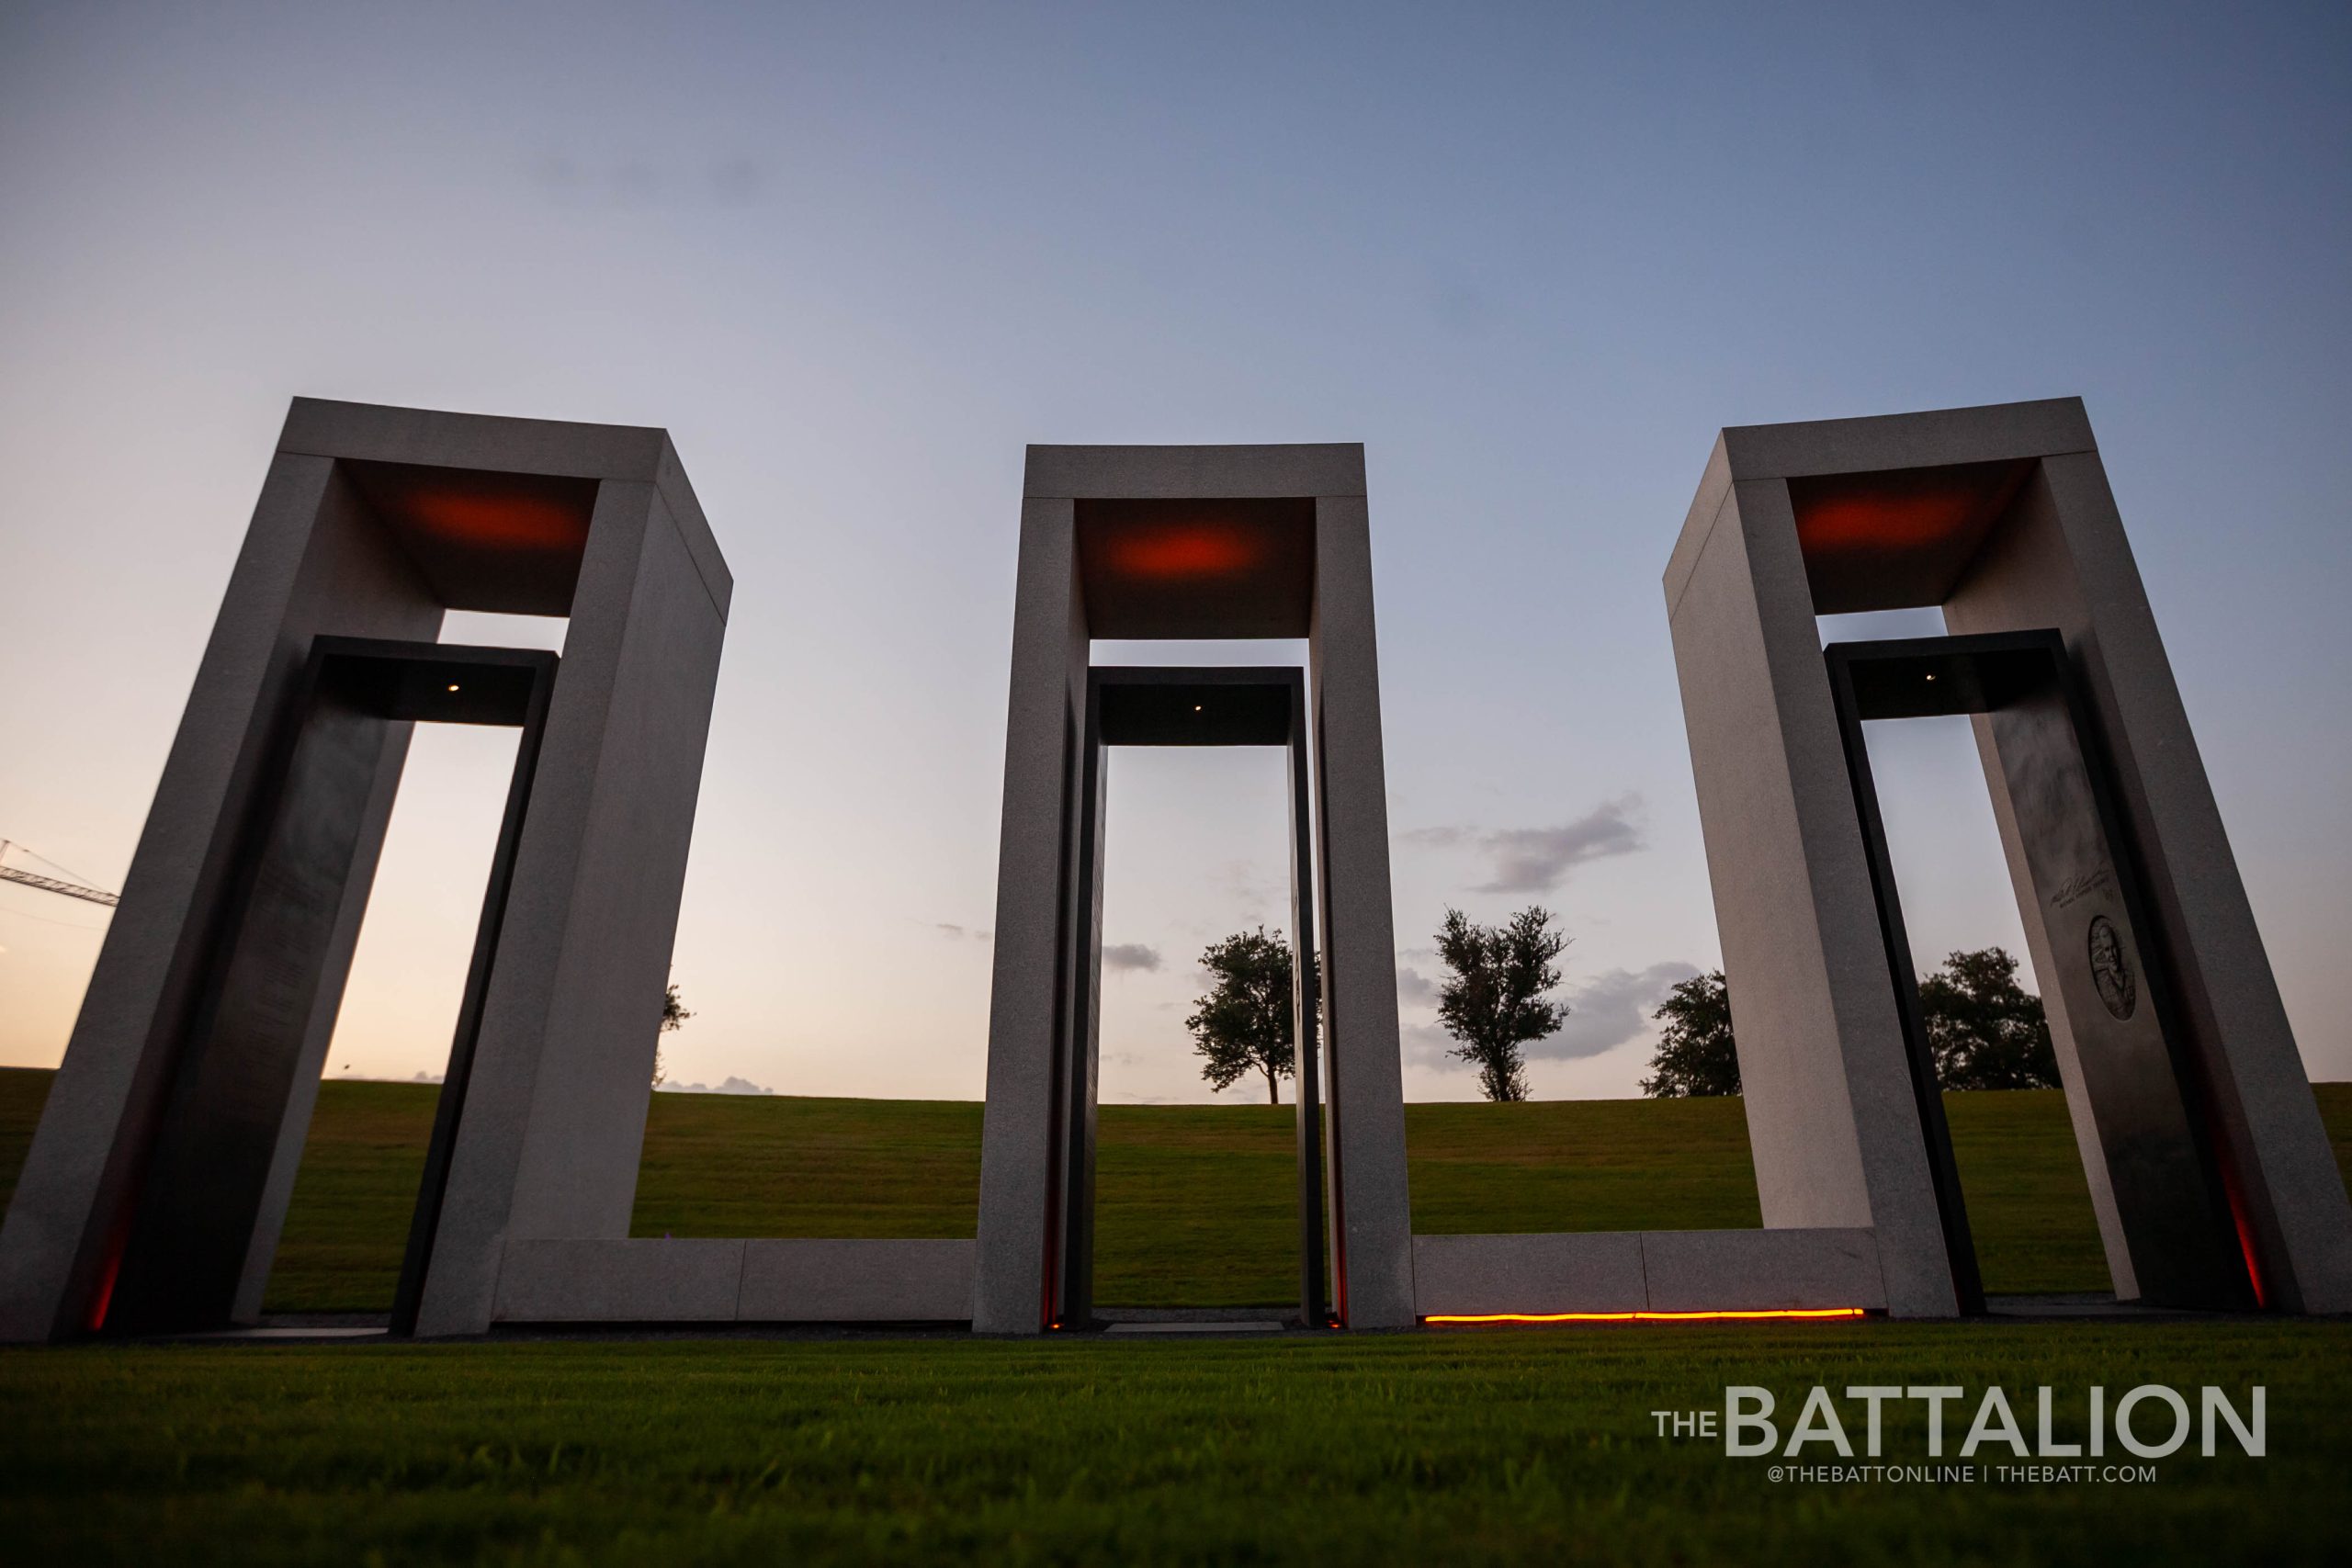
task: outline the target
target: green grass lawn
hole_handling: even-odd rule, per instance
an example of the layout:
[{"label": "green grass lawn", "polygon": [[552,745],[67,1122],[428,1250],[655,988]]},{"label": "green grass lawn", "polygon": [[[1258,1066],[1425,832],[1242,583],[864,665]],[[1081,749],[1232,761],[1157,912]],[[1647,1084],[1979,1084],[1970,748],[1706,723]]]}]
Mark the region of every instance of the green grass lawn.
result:
[{"label": "green grass lawn", "polygon": [[[1745,1562],[1823,1568],[1882,1563],[2342,1563],[2352,1542],[2341,1500],[2352,1474],[2352,1361],[2341,1324],[1654,1325],[1209,1342],[657,1340],[360,1347],[96,1347],[0,1353],[0,1560],[29,1563],[756,1563],[883,1560],[1006,1563]],[[1811,1384],[1884,1383],[2002,1384],[2028,1410],[2038,1384],[2062,1389],[2060,1434],[2078,1433],[2084,1388],[2146,1382],[2267,1389],[2267,1457],[2172,1455],[2143,1485],[1773,1484],[1765,1460],[1729,1459],[1718,1442],[1661,1440],[1648,1411],[1721,1407],[1728,1382],[1771,1387],[1787,1411]],[[1916,1464],[1926,1457],[1919,1404],[1890,1408],[1885,1453]]]},{"label": "green grass lawn", "polygon": [[[974,1233],[981,1116],[978,1103],[660,1094],[651,1102],[633,1231],[641,1235],[966,1236]],[[1736,1100],[1409,1105],[1407,1112],[1415,1229],[1424,1234],[1757,1226],[1760,1222],[1741,1106]],[[1106,1106],[1099,1113],[1097,1296],[1106,1305],[1278,1304],[1295,1296],[1294,1111],[1238,1104],[1209,1107]],[[271,1311],[382,1311],[391,1295],[436,1092],[427,1086],[327,1082],[322,1093],[268,1294]],[[2056,1090],[1947,1095],[1946,1102],[1986,1284],[1996,1293],[2104,1290],[2109,1281],[2063,1098]],[[0,1196],[12,1185],[50,1075],[0,1069]],[[2352,1084],[2317,1088],[2340,1160],[2352,1168]]]},{"label": "green grass lawn", "polygon": [[[2343,1562],[2352,1549],[2342,1497],[2352,1483],[2352,1342],[2343,1323],[2234,1322],[1680,1325],[1225,1340],[548,1339],[450,1345],[97,1345],[0,1351],[0,1562],[487,1562],[525,1564],[905,1561],[1008,1563],[1182,1562],[2082,1563]],[[2268,1457],[2172,1455],[2149,1484],[1787,1484],[1713,1442],[1661,1440],[1650,1411],[1721,1407],[1726,1383],[1773,1388],[1783,1427],[1810,1384],[2004,1385],[2024,1408],[2041,1383],[2059,1388],[2062,1436],[2077,1425],[2085,1388],[2266,1386]],[[661,1095],[652,1108],[636,1222],[639,1234],[969,1235],[977,1178],[978,1106]],[[1416,1227],[1425,1231],[1750,1224],[1758,1219],[1736,1102],[1410,1107]],[[1289,1113],[1263,1108],[1109,1108],[1102,1121],[1103,1294],[1113,1301],[1282,1300],[1290,1290]],[[271,1293],[276,1307],[379,1306],[388,1298],[432,1098],[410,1086],[326,1084]],[[1955,1096],[1955,1134],[1996,1288],[2098,1288],[2105,1278],[2056,1095]],[[48,1076],[0,1072],[0,1192],[13,1181]],[[1925,1459],[1918,1404],[1890,1408],[1888,1457]],[[2352,1144],[2352,1086],[2320,1090],[2340,1158]]]}]

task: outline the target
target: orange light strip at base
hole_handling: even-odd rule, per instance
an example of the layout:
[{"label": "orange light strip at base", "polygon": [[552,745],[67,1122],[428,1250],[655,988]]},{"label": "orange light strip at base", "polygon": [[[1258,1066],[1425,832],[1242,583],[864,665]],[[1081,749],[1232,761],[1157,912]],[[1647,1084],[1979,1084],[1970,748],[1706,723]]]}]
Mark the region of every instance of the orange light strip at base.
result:
[{"label": "orange light strip at base", "polygon": [[1429,1314],[1421,1320],[1428,1324],[1543,1324],[1585,1322],[1859,1319],[1866,1315],[1865,1309],[1855,1307],[1815,1309],[1737,1310],[1677,1312],[1640,1311],[1543,1314]]}]

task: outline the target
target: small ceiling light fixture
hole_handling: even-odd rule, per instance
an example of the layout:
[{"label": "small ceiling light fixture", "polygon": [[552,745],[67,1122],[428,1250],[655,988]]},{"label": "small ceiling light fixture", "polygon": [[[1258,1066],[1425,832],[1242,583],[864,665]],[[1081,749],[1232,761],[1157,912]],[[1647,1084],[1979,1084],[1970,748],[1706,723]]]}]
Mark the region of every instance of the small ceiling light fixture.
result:
[{"label": "small ceiling light fixture", "polygon": [[454,694],[458,692],[461,689],[458,683],[449,683],[447,688],[447,692]]},{"label": "small ceiling light fixture", "polygon": [[1924,678],[1928,682],[1934,682],[1937,678],[1934,673],[1928,673]]},{"label": "small ceiling light fixture", "polygon": [[1203,711],[1202,705],[1194,705],[1193,711],[1198,712]]}]

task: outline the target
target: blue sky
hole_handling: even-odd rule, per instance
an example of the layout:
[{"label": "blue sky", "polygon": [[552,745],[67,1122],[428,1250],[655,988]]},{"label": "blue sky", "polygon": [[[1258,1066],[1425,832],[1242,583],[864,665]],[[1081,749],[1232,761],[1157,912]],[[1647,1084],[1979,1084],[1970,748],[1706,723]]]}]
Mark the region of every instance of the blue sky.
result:
[{"label": "blue sky", "polygon": [[[2345,638],[2352,383],[2352,18],[2339,6],[1790,7],[53,6],[12,5],[0,25],[0,834],[118,886],[288,397],[297,393],[670,428],[739,579],[674,971],[699,1015],[672,1045],[681,1077],[808,1093],[979,1092],[1017,498],[1024,443],[1362,440],[1370,464],[1402,964],[1427,980],[1426,940],[1449,900],[1487,918],[1540,897],[1570,929],[1571,1033],[1533,1075],[1542,1094],[1630,1093],[1648,1054],[1641,1013],[1661,987],[1717,955],[1657,577],[1718,426],[2073,394],[2085,396],[2308,1063],[2319,1077],[2352,1077],[2352,802]],[[1202,1099],[1179,1025],[1200,945],[1235,924],[1282,918],[1278,762],[1125,756],[1114,779],[1109,940],[1141,952],[1108,987],[1105,1086],[1114,1098]],[[331,1071],[437,1071],[494,822],[497,738],[430,736],[415,760]],[[1966,739],[1931,726],[1883,738],[1880,761],[1918,947],[2015,943],[2016,921]],[[0,888],[0,1062],[52,1063],[62,1051],[104,916],[28,889]],[[1408,978],[1408,1090],[1466,1097]]]}]

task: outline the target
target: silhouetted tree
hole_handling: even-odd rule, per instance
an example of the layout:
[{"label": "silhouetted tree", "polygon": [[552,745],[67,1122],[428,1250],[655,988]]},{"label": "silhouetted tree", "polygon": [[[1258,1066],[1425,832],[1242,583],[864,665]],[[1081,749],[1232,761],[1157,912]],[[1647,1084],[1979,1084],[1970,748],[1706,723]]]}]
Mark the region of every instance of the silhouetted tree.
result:
[{"label": "silhouetted tree", "polygon": [[1555,1033],[1569,1013],[1568,1006],[1547,998],[1561,977],[1555,962],[1570,939],[1549,929],[1553,916],[1538,905],[1519,912],[1501,927],[1482,927],[1468,920],[1459,910],[1449,908],[1436,939],[1439,953],[1452,973],[1440,990],[1439,1019],[1459,1043],[1450,1054],[1478,1067],[1481,1089],[1491,1101],[1518,1101],[1528,1098],[1521,1047]]},{"label": "silhouetted tree", "polygon": [[2017,982],[2018,961],[1998,945],[1977,951],[1950,953],[1939,970],[1922,978],[1918,989],[1925,1028],[1941,1089],[1951,1090],[1999,1089],[2057,1087],[2060,1079],[2042,1001]]},{"label": "silhouetted tree", "polygon": [[[673,982],[666,986],[659,1032],[665,1034],[680,1029],[694,1014],[684,1007],[678,985]],[[659,1043],[650,1081],[652,1086],[658,1089],[667,1077],[666,1064]]]},{"label": "silhouetted tree", "polygon": [[[1939,1087],[1947,1091],[2058,1087],[2060,1081],[2042,1001],[2016,982],[2018,961],[1996,946],[1974,952],[1952,952],[1939,968],[1918,981],[1922,1018]],[[1664,1026],[1643,1092],[1659,1098],[1740,1093],[1739,1073],[1724,974],[1719,971],[1678,985],[1653,1016]]]},{"label": "silhouetted tree", "polygon": [[[1265,1075],[1271,1103],[1279,1104],[1279,1077],[1295,1075],[1295,1033],[1294,1021],[1292,948],[1278,932],[1270,937],[1262,928],[1237,933],[1207,947],[1199,961],[1214,981],[1185,1022],[1204,1060],[1203,1077],[1220,1091],[1252,1071]],[[1310,959],[1309,986],[1316,974]]]},{"label": "silhouetted tree", "polygon": [[1652,1061],[1653,1076],[1640,1081],[1644,1094],[1658,1098],[1735,1096],[1742,1091],[1724,975],[1719,970],[1678,983],[1651,1016],[1663,1026]]}]

